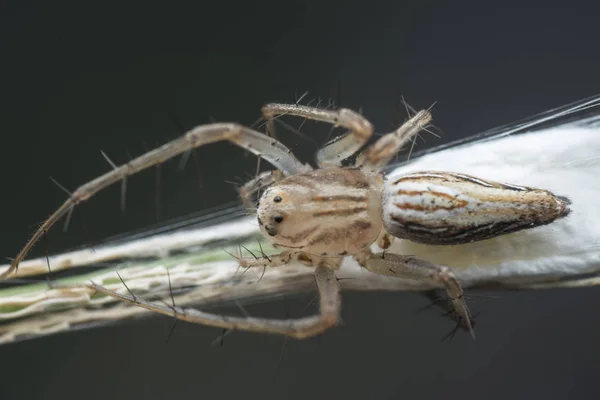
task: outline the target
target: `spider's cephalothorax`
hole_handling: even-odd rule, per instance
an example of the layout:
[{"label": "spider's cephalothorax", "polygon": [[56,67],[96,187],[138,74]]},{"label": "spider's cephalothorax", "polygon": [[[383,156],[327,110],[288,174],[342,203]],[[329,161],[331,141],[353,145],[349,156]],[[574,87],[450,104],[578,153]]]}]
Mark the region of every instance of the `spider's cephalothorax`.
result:
[{"label": "spider's cephalothorax", "polygon": [[381,232],[382,226],[381,189],[381,180],[377,174],[367,174],[358,168],[349,168],[331,167],[285,178],[269,187],[262,195],[257,210],[258,221],[264,235],[279,248],[304,251],[313,255],[331,257],[337,257],[356,254],[373,244]]},{"label": "spider's cephalothorax", "polygon": [[262,233],[283,252],[260,258],[239,258],[240,267],[283,267],[294,259],[315,267],[315,279],[320,297],[320,314],[292,320],[279,320],[245,317],[225,317],[196,310],[156,305],[134,297],[127,297],[95,285],[90,286],[101,292],[180,319],[222,328],[274,333],[300,338],[314,336],[337,324],[341,307],[340,287],[335,274],[345,256],[353,257],[360,265],[372,273],[415,280],[427,287],[444,287],[464,328],[473,333],[471,315],[464,299],[461,285],[449,267],[388,251],[373,253],[371,247],[375,242],[381,250],[389,249],[394,237],[435,245],[451,245],[486,239],[508,233],[549,223],[569,213],[569,201],[544,190],[498,183],[466,175],[446,172],[416,172],[384,181],[381,171],[403,146],[431,121],[429,111],[420,111],[395,131],[385,135],[357,155],[354,168],[341,167],[341,163],[363,148],[373,133],[373,127],[363,116],[349,109],[330,110],[298,105],[268,104],[262,108],[264,118],[269,121],[279,115],[291,115],[330,123],[348,130],[347,134],[326,144],[316,155],[318,170],[303,164],[280,142],[255,130],[234,123],[218,123],[199,126],[182,136],[123,165],[112,170],[75,190],[67,201],[41,225],[2,276],[16,274],[18,265],[30,249],[59,218],[70,213],[75,205],[86,200],[102,189],[142,170],[202,145],[219,141],[229,141],[269,161],[277,170],[264,172],[240,188],[241,199],[249,206],[255,193],[267,187],[260,199],[257,214]]}]

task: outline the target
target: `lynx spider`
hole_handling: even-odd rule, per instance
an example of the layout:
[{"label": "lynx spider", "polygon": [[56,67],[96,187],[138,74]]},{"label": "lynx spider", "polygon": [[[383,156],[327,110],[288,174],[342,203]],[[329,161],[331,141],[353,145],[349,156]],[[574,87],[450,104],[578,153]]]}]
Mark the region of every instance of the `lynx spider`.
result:
[{"label": "lynx spider", "polygon": [[[184,135],[119,167],[81,186],[39,228],[1,277],[16,273],[19,263],[38,240],[54,223],[97,192],[142,170],[202,145],[219,141],[229,141],[270,162],[277,170],[262,173],[241,187],[240,196],[245,204],[252,204],[252,197],[262,188],[267,187],[256,204],[257,218],[262,233],[281,253],[256,259],[239,258],[240,267],[282,267],[294,260],[315,267],[315,279],[320,299],[320,313],[309,317],[286,320],[223,316],[186,308],[154,304],[130,295],[121,295],[93,283],[88,286],[97,291],[144,308],[191,322],[228,329],[280,334],[301,339],[319,334],[338,323],[341,306],[340,288],[335,273],[345,256],[351,256],[363,267],[373,273],[422,281],[444,287],[463,326],[473,335],[472,317],[465,301],[461,285],[449,268],[412,257],[386,252],[395,237],[432,245],[452,245],[488,239],[496,236],[551,223],[569,213],[569,200],[545,190],[499,183],[457,173],[435,171],[415,172],[386,181],[381,171],[403,146],[432,120],[429,111],[419,111],[395,131],[384,135],[358,155],[353,167],[342,166],[342,161],[357,153],[373,135],[373,126],[363,116],[349,109],[329,110],[291,104],[266,104],[261,111],[267,122],[280,115],[291,115],[324,122],[347,129],[347,133],[323,146],[316,154],[317,170],[302,163],[280,142],[255,130],[233,123],[215,123],[196,127]],[[375,253],[370,248],[376,243],[383,252]]]}]

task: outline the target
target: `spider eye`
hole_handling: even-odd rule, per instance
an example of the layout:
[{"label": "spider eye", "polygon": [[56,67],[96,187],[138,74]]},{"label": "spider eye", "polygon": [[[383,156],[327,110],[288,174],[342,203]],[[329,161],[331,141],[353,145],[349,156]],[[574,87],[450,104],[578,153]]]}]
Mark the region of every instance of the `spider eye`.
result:
[{"label": "spider eye", "polygon": [[276,223],[281,223],[283,220],[284,219],[283,216],[279,215],[278,215],[273,218]]},{"label": "spider eye", "polygon": [[275,196],[273,200],[274,202],[278,203],[282,201],[282,198],[279,196]]}]

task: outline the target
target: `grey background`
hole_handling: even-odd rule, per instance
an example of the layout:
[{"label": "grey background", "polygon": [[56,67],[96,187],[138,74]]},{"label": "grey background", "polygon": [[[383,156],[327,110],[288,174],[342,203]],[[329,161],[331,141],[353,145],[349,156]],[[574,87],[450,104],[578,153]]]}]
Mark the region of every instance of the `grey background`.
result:
[{"label": "grey background", "polygon": [[[415,108],[429,107],[435,100],[434,122],[443,131],[442,140],[429,136],[420,148],[469,135],[598,93],[600,83],[597,22],[598,8],[594,3],[558,7],[551,2],[516,6],[509,2],[334,2],[180,3],[176,4],[13,1],[0,4],[0,108],[2,203],[0,254],[13,257],[38,223],[66,198],[48,179],[49,174],[70,190],[110,168],[98,153],[102,149],[118,164],[181,133],[171,117],[186,128],[213,120],[253,123],[263,103],[274,101],[292,102],[305,91],[362,111],[384,133],[405,117],[399,101],[402,94]],[[433,312],[414,313],[427,302],[414,294],[344,294],[344,325],[315,340],[285,343],[278,337],[236,333],[226,337],[223,348],[210,344],[220,331],[181,323],[165,345],[172,321],[159,317],[0,347],[0,399],[35,398],[274,398],[404,399],[409,398],[598,398],[599,324],[600,293],[597,289],[510,294],[473,303],[474,310],[481,310],[476,343],[461,333],[450,344],[439,340],[453,325]],[[224,180],[240,181],[254,171],[255,159],[226,144],[217,144],[197,152],[202,186],[191,161],[183,174],[172,161],[161,168],[160,217],[162,221],[236,199],[233,187]],[[120,214],[118,187],[110,189],[76,210],[76,220],[65,235],[57,227],[48,238],[49,252],[55,252],[156,223],[154,170],[129,181],[127,213]],[[301,314],[307,298],[273,302],[252,307],[251,313],[281,317]],[[313,146],[297,136],[282,133],[287,144],[308,160]],[[302,131],[321,144],[324,138],[313,132],[314,124],[306,124]]]}]

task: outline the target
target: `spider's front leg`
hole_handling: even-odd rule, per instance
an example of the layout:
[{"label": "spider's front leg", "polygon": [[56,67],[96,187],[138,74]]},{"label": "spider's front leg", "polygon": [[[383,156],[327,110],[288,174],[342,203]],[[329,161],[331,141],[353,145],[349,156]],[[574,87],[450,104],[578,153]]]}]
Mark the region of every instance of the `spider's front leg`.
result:
[{"label": "spider's front leg", "polygon": [[375,254],[369,249],[367,249],[355,256],[360,265],[371,272],[381,275],[398,277],[420,281],[426,283],[442,284],[446,291],[448,296],[452,302],[455,310],[458,314],[473,338],[475,338],[473,327],[473,319],[465,301],[463,289],[455,276],[449,267],[435,264],[410,256],[404,256],[388,252]]},{"label": "spider's front leg", "polygon": [[117,182],[122,181],[140,171],[162,163],[171,158],[203,145],[221,141],[228,141],[250,151],[269,162],[281,171],[282,175],[287,176],[309,171],[311,168],[297,160],[290,150],[278,141],[252,129],[233,123],[215,123],[196,127],[184,135],[142,155],[118,167],[111,162],[113,169],[76,189],[71,195],[47,220],[42,223],[31,238],[13,260],[9,269],[0,274],[0,280],[16,273],[19,264],[40,238],[61,218],[66,215],[77,205],[87,200],[103,189]]}]

